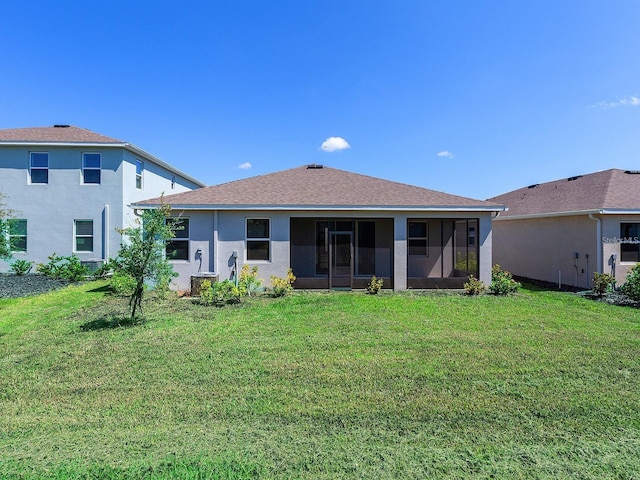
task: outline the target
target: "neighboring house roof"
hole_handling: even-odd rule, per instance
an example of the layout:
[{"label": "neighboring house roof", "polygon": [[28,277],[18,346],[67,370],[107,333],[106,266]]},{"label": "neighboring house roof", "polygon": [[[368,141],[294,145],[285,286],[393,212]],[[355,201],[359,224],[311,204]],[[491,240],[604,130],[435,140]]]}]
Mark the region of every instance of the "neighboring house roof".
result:
[{"label": "neighboring house roof", "polygon": [[[317,165],[308,165],[274,173],[248,178],[193,191],[166,196],[163,200],[175,208],[196,209],[240,209],[245,208],[262,209],[413,209],[503,211],[504,207],[485,201],[476,200],[427,189]],[[151,207],[159,204],[162,199],[156,198],[135,203],[139,207]]]},{"label": "neighboring house roof", "polygon": [[207,185],[190,176],[131,143],[96,133],[86,129],[68,125],[58,125],[50,127],[41,127],[0,129],[0,145],[18,146],[23,145],[55,146],[72,145],[81,145],[107,147],[117,147],[124,148],[135,154],[145,158],[195,184],[203,187]]},{"label": "neighboring house roof", "polygon": [[0,142],[48,143],[50,142],[57,143],[114,143],[124,145],[123,141],[96,133],[89,130],[73,126],[63,125],[57,125],[59,126],[47,127],[17,128],[0,130]]},{"label": "neighboring house roof", "polygon": [[586,213],[622,213],[626,211],[635,211],[640,214],[640,172],[616,169],[612,169],[525,187],[488,199],[489,201],[507,205],[508,211],[500,214],[500,219],[512,217],[533,216],[544,216],[557,214]]}]

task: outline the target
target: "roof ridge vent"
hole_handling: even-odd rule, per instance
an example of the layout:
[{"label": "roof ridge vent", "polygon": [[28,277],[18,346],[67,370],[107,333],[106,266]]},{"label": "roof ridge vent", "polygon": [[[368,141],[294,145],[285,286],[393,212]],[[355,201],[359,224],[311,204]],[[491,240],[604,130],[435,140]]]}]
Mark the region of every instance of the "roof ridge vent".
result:
[{"label": "roof ridge vent", "polygon": [[324,168],[322,164],[309,164],[308,166],[307,164],[307,169],[322,169]]},{"label": "roof ridge vent", "polygon": [[569,181],[574,181],[582,177],[582,175],[579,175],[577,176],[570,177],[566,180]]},{"label": "roof ridge vent", "polygon": [[71,125],[60,124],[56,124],[52,127],[57,128],[69,128],[70,126]]},{"label": "roof ridge vent", "polygon": [[623,173],[628,174],[640,174],[640,170],[627,170]]}]

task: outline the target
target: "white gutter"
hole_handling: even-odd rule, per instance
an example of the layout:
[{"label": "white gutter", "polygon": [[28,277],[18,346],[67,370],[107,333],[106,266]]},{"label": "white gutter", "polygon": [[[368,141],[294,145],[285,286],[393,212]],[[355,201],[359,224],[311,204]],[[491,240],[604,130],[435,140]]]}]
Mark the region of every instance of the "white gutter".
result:
[{"label": "white gutter", "polygon": [[499,218],[499,221],[546,218],[570,216],[587,215],[597,214],[602,215],[640,215],[640,209],[591,209],[589,210],[566,211],[562,212],[549,212],[533,214],[513,215]]},{"label": "white gutter", "polygon": [[[249,204],[227,205],[204,205],[182,204],[170,204],[172,209],[181,210],[222,210],[233,211],[237,210],[280,211],[370,211],[411,212],[497,212],[507,211],[505,207],[463,206],[456,207],[440,206],[368,206],[357,205],[347,206],[325,205],[253,205]],[[158,208],[160,204],[147,204],[138,202],[129,206],[133,208],[148,209]]]}]

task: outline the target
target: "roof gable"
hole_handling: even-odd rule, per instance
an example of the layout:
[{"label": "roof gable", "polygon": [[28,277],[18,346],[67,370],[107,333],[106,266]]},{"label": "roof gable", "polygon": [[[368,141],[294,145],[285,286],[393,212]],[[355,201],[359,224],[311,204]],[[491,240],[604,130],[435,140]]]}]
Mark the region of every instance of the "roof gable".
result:
[{"label": "roof gable", "polygon": [[619,169],[612,169],[529,186],[487,199],[491,201],[506,205],[509,210],[500,217],[520,216],[602,210],[607,209],[640,209],[640,174],[629,173]]},{"label": "roof gable", "polygon": [[[323,207],[330,208],[350,207],[354,208],[431,207],[502,210],[500,206],[484,201],[476,200],[427,189],[317,165],[300,167],[204,188],[195,191],[166,196],[163,201],[175,206],[198,208],[248,208],[252,207],[265,208],[318,208]],[[160,198],[136,203],[140,206],[152,206],[160,203]]]},{"label": "roof gable", "polygon": [[125,142],[93,132],[89,130],[73,126],[63,125],[49,127],[40,127],[24,128],[4,129],[0,130],[0,142],[39,143],[99,143],[124,144]]}]

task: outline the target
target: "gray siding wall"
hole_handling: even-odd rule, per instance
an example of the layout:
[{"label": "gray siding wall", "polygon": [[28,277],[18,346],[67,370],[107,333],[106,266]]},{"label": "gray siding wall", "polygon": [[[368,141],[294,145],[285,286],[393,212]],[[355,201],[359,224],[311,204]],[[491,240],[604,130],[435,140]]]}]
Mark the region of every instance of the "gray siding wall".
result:
[{"label": "gray siding wall", "polygon": [[[25,259],[39,263],[46,262],[48,256],[54,253],[65,256],[74,253],[74,220],[93,220],[94,248],[92,252],[75,252],[81,260],[103,259],[117,255],[122,239],[116,229],[134,225],[135,213],[127,206],[132,202],[158,196],[163,193],[177,193],[197,186],[144,158],[135,156],[132,152],[118,147],[26,146],[0,146],[0,192],[7,194],[7,206],[16,211],[16,218],[27,219],[27,253],[15,253],[15,259]],[[30,164],[30,152],[49,152],[49,184],[30,184],[29,170]],[[101,184],[82,185],[82,156],[83,152],[101,153]],[[144,162],[143,188],[137,190],[135,180],[136,173],[135,158]],[[0,271],[6,271],[10,266],[0,260]],[[175,188],[171,190],[171,179],[175,175],[176,179]]]},{"label": "gray siding wall", "polygon": [[[394,229],[387,234],[394,236],[394,256],[393,263],[394,287],[397,291],[406,289],[407,256],[406,239],[407,218],[479,218],[479,226],[480,278],[486,282],[490,282],[491,272],[491,215],[487,213],[453,213],[411,212],[365,211],[278,211],[274,212],[256,211],[209,211],[205,212],[185,211],[182,215],[190,218],[190,242],[189,261],[174,261],[174,269],[181,275],[174,280],[174,288],[189,290],[191,275],[201,272],[216,272],[221,280],[232,278],[235,266],[239,270],[246,264],[252,266],[256,265],[265,286],[269,285],[270,275],[284,277],[290,265],[290,217],[325,218],[394,218]],[[246,218],[269,218],[271,222],[271,257],[269,261],[246,261]],[[202,266],[195,256],[196,248],[201,248],[204,256]],[[238,255],[237,259],[232,255],[235,250]],[[217,248],[213,239],[217,237]]]}]

